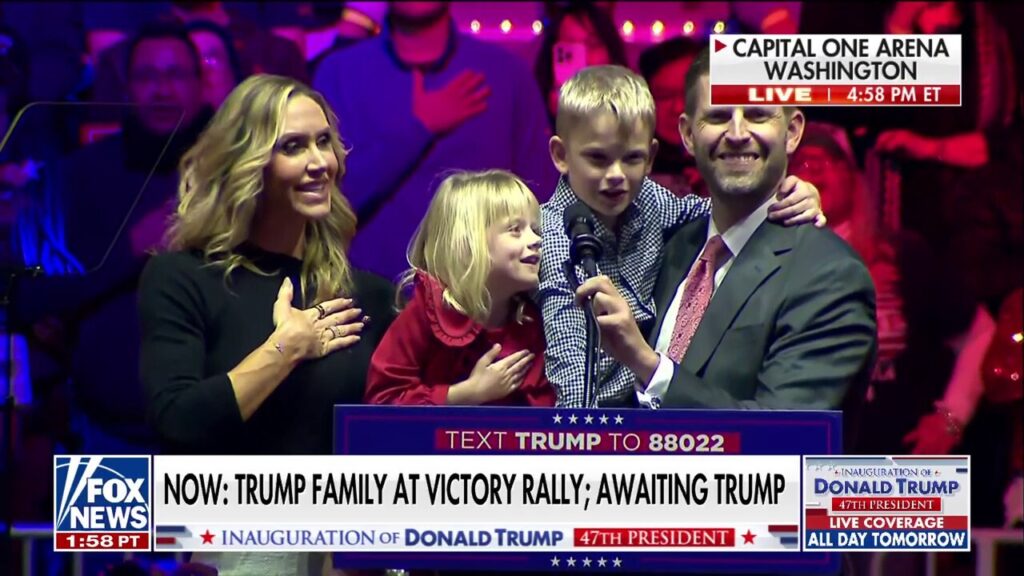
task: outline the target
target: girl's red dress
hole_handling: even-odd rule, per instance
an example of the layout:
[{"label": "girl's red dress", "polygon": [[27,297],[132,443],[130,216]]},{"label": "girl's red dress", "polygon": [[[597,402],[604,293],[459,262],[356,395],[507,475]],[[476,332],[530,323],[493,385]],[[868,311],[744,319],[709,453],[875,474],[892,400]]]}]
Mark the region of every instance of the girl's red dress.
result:
[{"label": "girl's red dress", "polygon": [[372,356],[364,398],[370,404],[427,405],[445,405],[449,387],[468,378],[479,358],[495,344],[501,344],[499,359],[525,349],[535,353],[535,358],[519,388],[507,397],[489,404],[509,406],[554,406],[555,394],[544,373],[545,343],[540,311],[531,303],[527,303],[522,324],[512,321],[500,328],[488,328],[445,304],[442,299],[443,285],[430,275],[421,273],[416,276],[413,297],[391,325]]}]

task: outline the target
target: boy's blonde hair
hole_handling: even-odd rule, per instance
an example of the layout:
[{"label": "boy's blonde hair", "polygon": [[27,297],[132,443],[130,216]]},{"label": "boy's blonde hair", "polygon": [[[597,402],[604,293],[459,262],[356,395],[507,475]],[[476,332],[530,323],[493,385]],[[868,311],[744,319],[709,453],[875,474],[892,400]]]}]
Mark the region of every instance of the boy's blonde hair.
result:
[{"label": "boy's blonde hair", "polygon": [[[446,304],[481,323],[486,321],[492,304],[487,282],[491,267],[487,228],[498,222],[525,214],[539,220],[539,205],[537,199],[524,182],[512,173],[502,170],[488,170],[479,172],[456,172],[447,176],[440,184],[410,243],[407,255],[411,269],[404,274],[399,286],[400,295],[414,280],[416,272],[422,271],[437,279],[445,286],[443,297]],[[517,309],[517,320],[521,320],[522,306]]]},{"label": "boy's blonde hair", "polygon": [[565,82],[560,89],[556,119],[556,133],[563,138],[580,122],[588,119],[601,112],[609,112],[616,116],[621,126],[632,126],[640,119],[649,130],[653,139],[655,123],[655,104],[647,83],[641,76],[624,67],[615,65],[585,67]]}]

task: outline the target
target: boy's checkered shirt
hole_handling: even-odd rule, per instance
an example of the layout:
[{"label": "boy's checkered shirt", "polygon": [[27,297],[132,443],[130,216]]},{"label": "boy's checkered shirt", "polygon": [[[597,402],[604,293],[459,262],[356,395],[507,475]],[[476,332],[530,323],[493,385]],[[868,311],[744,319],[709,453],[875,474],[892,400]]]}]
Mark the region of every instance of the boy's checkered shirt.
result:
[{"label": "boy's checkered shirt", "polygon": [[[656,316],[653,298],[653,291],[662,260],[666,233],[672,228],[710,214],[710,200],[693,195],[678,197],[646,177],[640,192],[621,217],[618,237],[595,218],[595,232],[605,246],[598,266],[599,272],[609,277],[629,304],[638,324],[642,325]],[[557,393],[557,405],[561,407],[584,407],[583,388],[585,369],[585,317],[582,309],[574,303],[573,293],[563,271],[563,263],[569,259],[569,240],[563,228],[563,211],[579,199],[563,175],[551,200],[542,207],[542,251],[538,303],[542,310],[547,347],[545,358],[546,374]],[[632,373],[602,352],[599,359],[597,394],[599,402],[623,397],[636,386]]]}]

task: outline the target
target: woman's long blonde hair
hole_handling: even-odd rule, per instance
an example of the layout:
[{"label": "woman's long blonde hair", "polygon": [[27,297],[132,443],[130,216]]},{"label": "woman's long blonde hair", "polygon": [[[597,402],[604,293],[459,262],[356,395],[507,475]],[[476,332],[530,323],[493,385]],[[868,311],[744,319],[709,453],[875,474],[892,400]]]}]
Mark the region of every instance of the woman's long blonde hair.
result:
[{"label": "woman's long blonde hair", "polygon": [[179,205],[168,234],[170,248],[201,250],[208,261],[224,264],[226,278],[239,266],[261,273],[250,260],[235,249],[249,238],[264,186],[264,175],[278,139],[283,131],[287,104],[291,98],[302,95],[313,99],[323,109],[331,127],[331,147],[338,160],[339,170],[331,189],[331,207],[329,215],[321,220],[309,221],[306,226],[301,281],[302,295],[311,285],[316,287],[315,302],[351,292],[351,270],[346,253],[356,229],[356,215],[340,190],[346,153],[338,135],[338,119],[320,93],[291,78],[272,75],[254,75],[245,80],[230,93],[196,143],[182,158],[180,164]]},{"label": "woman's long blonde hair", "polygon": [[[523,215],[531,215],[535,220],[539,218],[539,203],[529,187],[514,174],[503,170],[489,170],[480,172],[454,172],[442,181],[412,239],[407,254],[410,267],[400,282],[399,295],[412,283],[418,271],[424,272],[439,280],[445,286],[443,298],[446,304],[481,323],[488,318],[492,303],[487,283],[491,269],[488,230],[495,223]],[[522,321],[522,305],[516,309],[516,319]]]}]

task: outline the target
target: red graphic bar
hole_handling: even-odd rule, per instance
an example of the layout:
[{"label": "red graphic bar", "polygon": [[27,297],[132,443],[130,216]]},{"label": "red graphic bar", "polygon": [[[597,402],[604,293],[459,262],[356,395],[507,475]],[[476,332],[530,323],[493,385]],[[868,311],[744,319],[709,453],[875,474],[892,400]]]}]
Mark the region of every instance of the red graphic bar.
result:
[{"label": "red graphic bar", "polygon": [[440,451],[469,452],[515,452],[538,453],[546,452],[571,453],[713,454],[739,454],[741,441],[739,432],[667,431],[662,432],[640,431],[635,432],[606,430],[597,427],[610,425],[601,423],[595,418],[590,426],[598,429],[532,431],[524,430],[437,429],[434,435],[434,447]]},{"label": "red graphic bar", "polygon": [[941,512],[941,498],[937,497],[833,497],[831,505],[832,511],[849,512],[868,511],[872,512],[879,511],[920,511]]},{"label": "red graphic bar", "polygon": [[961,89],[959,85],[951,84],[923,85],[893,84],[878,85],[824,84],[814,85],[794,83],[783,85],[772,85],[756,84],[746,85],[716,84],[711,86],[711,104],[717,106],[729,105],[738,106],[776,106],[781,105],[800,106],[840,105],[845,106],[961,106]]},{"label": "red graphic bar", "polygon": [[735,529],[731,528],[575,528],[574,533],[574,547],[654,547],[677,548],[729,547],[735,546]]},{"label": "red graphic bar", "polygon": [[150,551],[150,534],[135,532],[75,532],[63,531],[55,533],[55,550],[61,551],[80,550],[136,551]]},{"label": "red graphic bar", "polygon": [[940,529],[961,530],[968,530],[968,523],[967,516],[908,516],[904,515],[896,516],[807,516],[805,526],[807,530],[820,529],[857,530],[936,530]]}]

